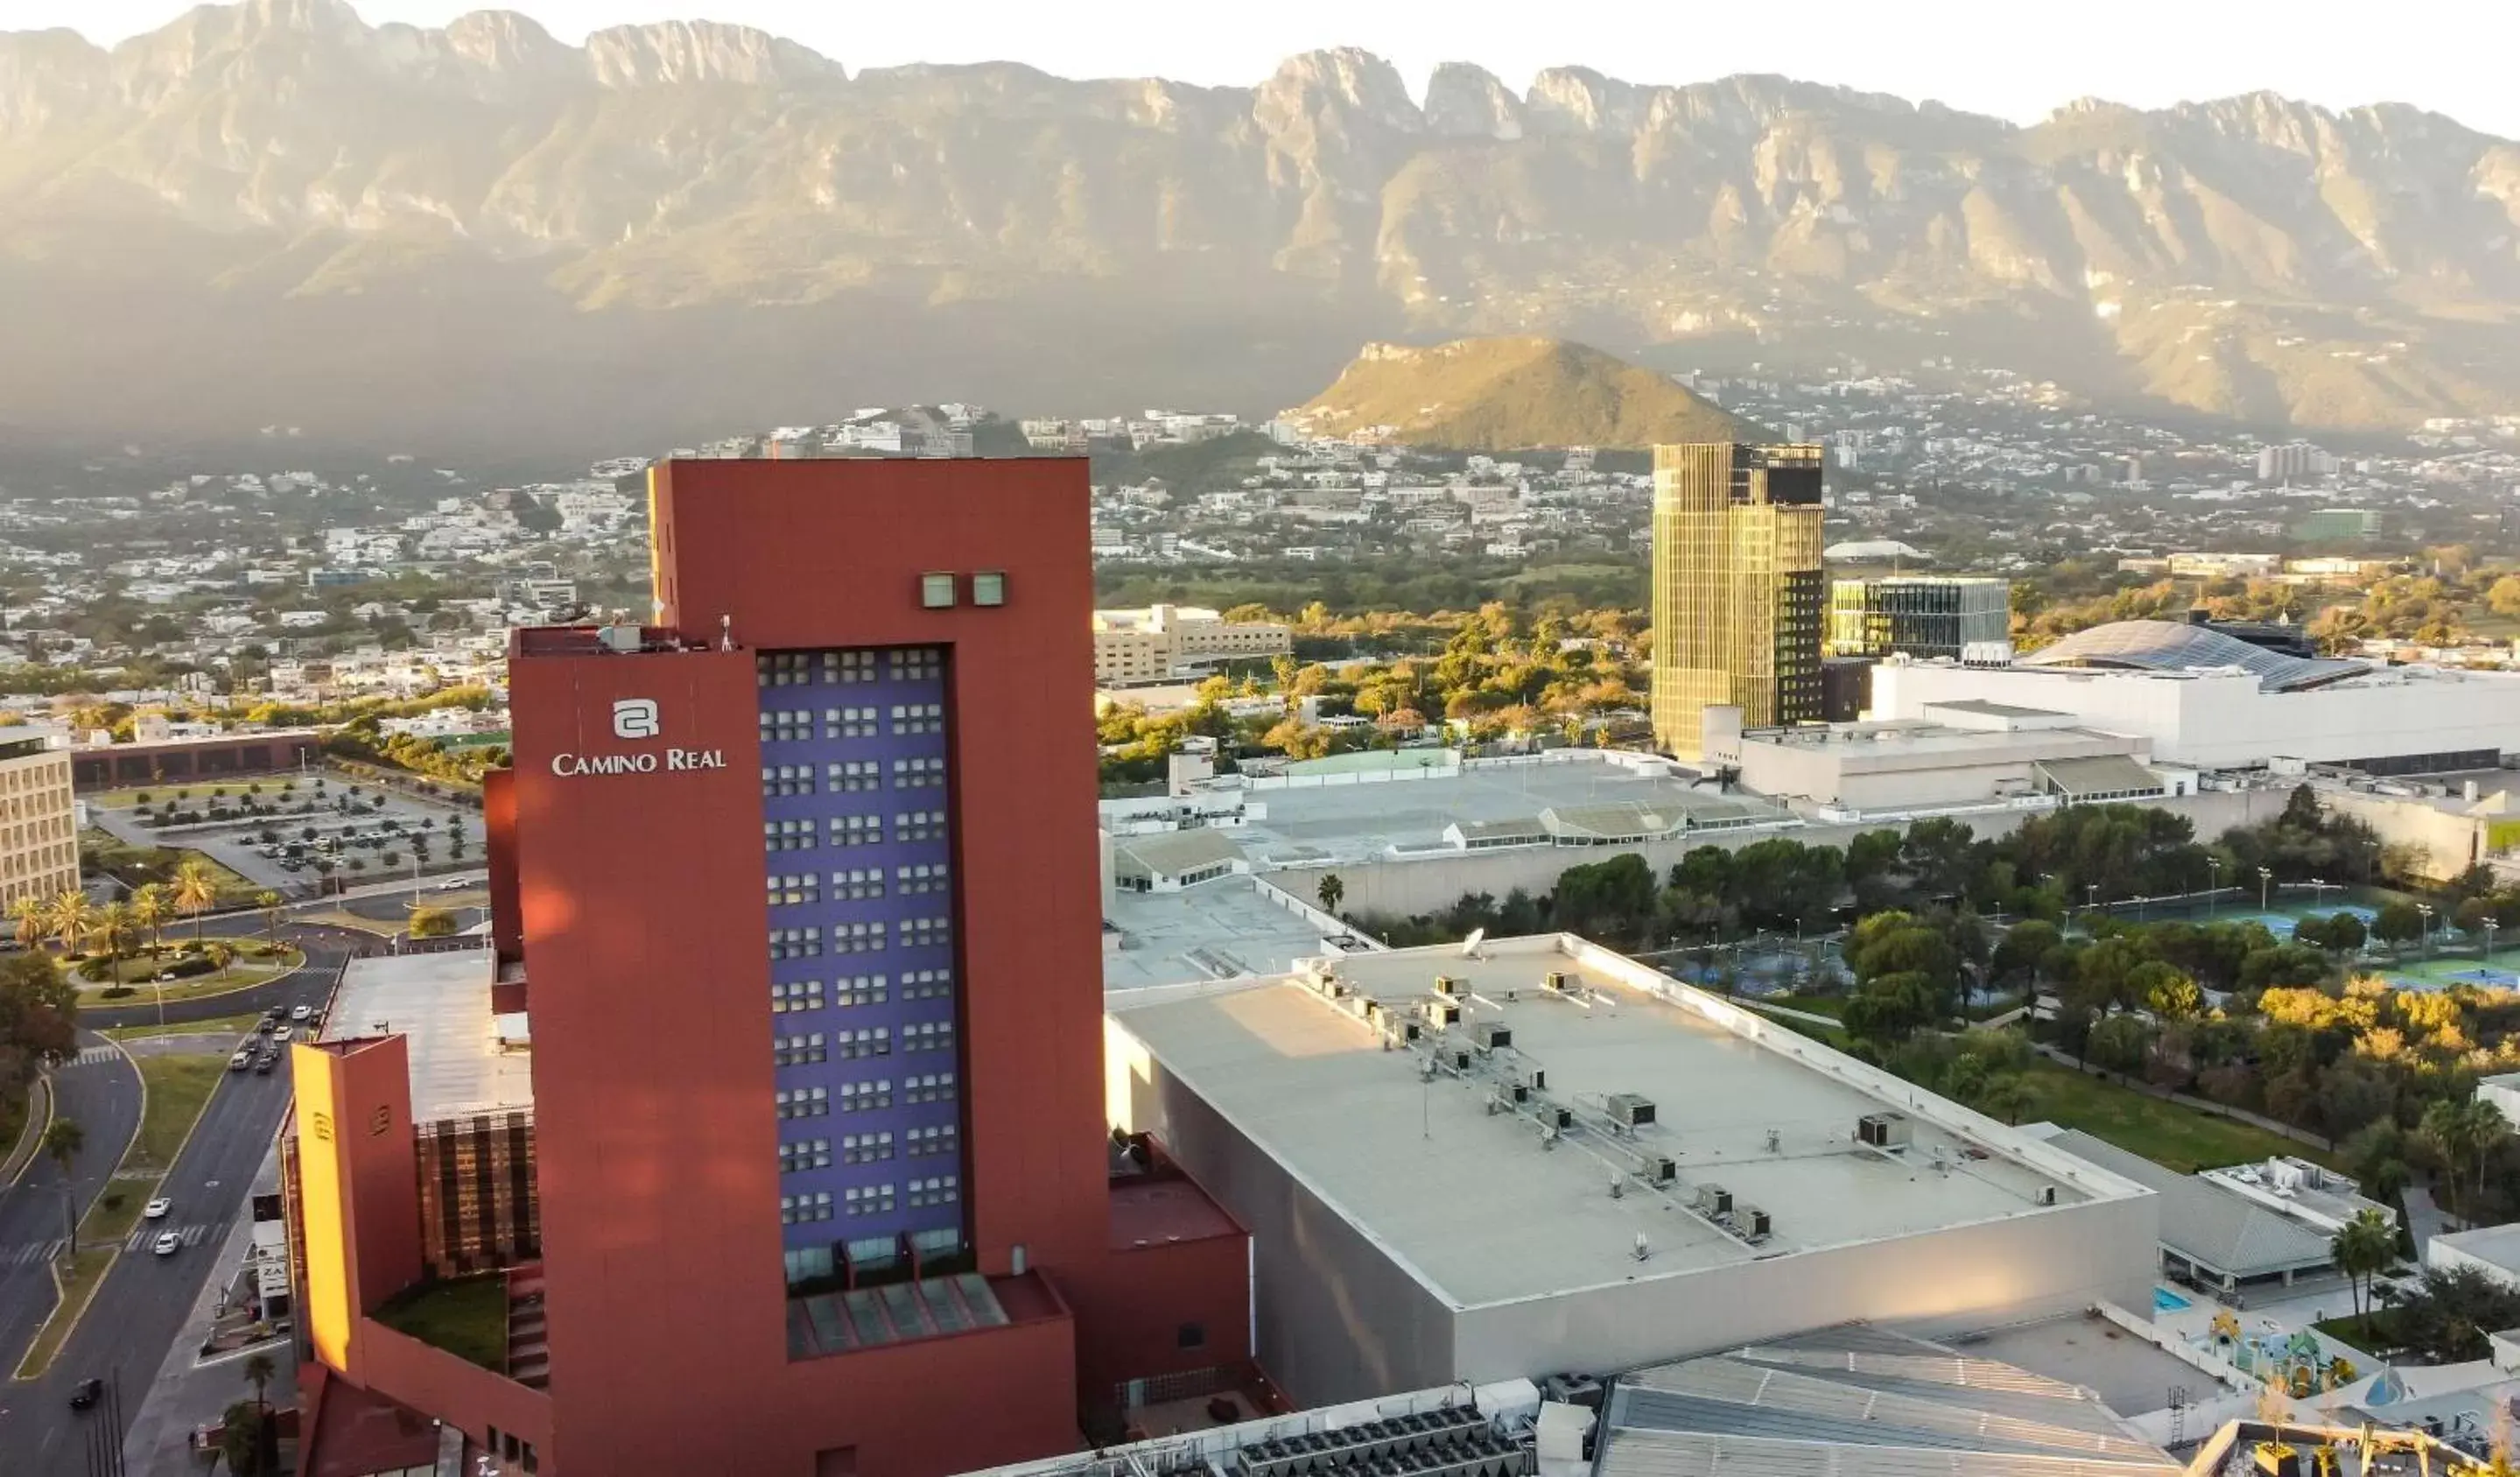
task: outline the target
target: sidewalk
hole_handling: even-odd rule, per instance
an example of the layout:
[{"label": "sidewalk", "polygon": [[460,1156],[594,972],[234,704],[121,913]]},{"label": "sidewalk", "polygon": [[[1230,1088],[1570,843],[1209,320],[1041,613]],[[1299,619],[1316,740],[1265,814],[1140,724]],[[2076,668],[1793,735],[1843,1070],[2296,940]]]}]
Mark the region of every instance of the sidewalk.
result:
[{"label": "sidewalk", "polygon": [[219,1421],[230,1404],[253,1398],[252,1386],[244,1378],[244,1362],[256,1350],[269,1354],[279,1369],[267,1396],[277,1408],[294,1402],[294,1356],[286,1336],[202,1360],[199,1352],[211,1337],[222,1291],[233,1280],[251,1244],[250,1215],[239,1219],[218,1250],[216,1265],[125,1434],[123,1455],[130,1477],[198,1477],[202,1465],[190,1451],[190,1434],[198,1427]]}]

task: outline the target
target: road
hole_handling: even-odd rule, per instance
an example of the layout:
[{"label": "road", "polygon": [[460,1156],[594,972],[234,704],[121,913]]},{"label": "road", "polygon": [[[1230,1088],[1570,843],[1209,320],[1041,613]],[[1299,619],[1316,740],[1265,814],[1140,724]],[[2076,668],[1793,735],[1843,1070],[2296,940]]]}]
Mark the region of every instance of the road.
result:
[{"label": "road", "polygon": [[[20,1388],[4,1383],[56,1301],[46,1260],[57,1253],[66,1232],[61,1170],[49,1157],[38,1155],[15,1185],[0,1190],[0,1407],[15,1406]],[[131,1063],[93,1033],[81,1032],[79,1057],[54,1075],[59,1114],[80,1124],[86,1140],[70,1166],[76,1213],[82,1217],[109,1180],[139,1126],[142,1102],[140,1080]],[[39,1469],[14,1467],[0,1460],[0,1471]]]},{"label": "road", "polygon": [[[243,1072],[224,1075],[161,1190],[175,1203],[171,1215],[140,1235],[172,1228],[187,1241],[184,1250],[161,1259],[145,1248],[117,1259],[84,1317],[43,1380],[0,1386],[0,1473],[78,1474],[85,1470],[86,1423],[110,1418],[105,1408],[76,1413],[67,1404],[77,1381],[92,1376],[120,1382],[122,1420],[136,1412],[246,1206],[256,1171],[281,1124],[292,1093],[285,1067],[267,1078]],[[299,934],[309,964],[277,985],[285,993],[279,1003],[324,1004],[349,953],[335,931],[308,929]],[[13,1368],[33,1329],[13,1337],[0,1333],[0,1357]],[[236,995],[206,1003],[227,1005],[215,1014],[237,1013]],[[39,1326],[49,1299],[38,1299],[32,1324]],[[34,1287],[19,1279],[0,1287]]]},{"label": "road", "polygon": [[[284,924],[281,933],[309,951],[309,964],[295,972],[248,989],[165,1004],[162,1019],[169,1024],[260,1013],[273,1004],[293,1005],[305,999],[308,977],[319,973],[318,954],[344,957],[387,952],[388,940],[358,930],[325,925]],[[128,1005],[84,1008],[80,1013],[81,1025],[98,1030],[156,1025],[161,1018],[158,1007],[144,998]]]}]

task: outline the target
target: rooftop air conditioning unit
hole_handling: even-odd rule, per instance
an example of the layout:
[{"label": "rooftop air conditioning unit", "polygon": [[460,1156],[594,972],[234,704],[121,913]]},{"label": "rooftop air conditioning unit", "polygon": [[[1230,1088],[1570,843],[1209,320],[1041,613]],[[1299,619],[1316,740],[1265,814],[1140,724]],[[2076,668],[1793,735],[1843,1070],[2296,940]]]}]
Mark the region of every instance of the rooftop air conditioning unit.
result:
[{"label": "rooftop air conditioning unit", "polygon": [[1522,1085],[1534,1091],[1541,1091],[1547,1089],[1547,1081],[1545,1069],[1537,1066],[1531,1066],[1518,1071],[1516,1081]]},{"label": "rooftop air conditioning unit", "polygon": [[1710,1182],[1697,1185],[1694,1204],[1699,1211],[1710,1218],[1725,1216],[1732,1213],[1734,1203],[1732,1193],[1724,1186]]},{"label": "rooftop air conditioning unit", "polygon": [[1543,1117],[1548,1126],[1562,1131],[1572,1129],[1574,1125],[1574,1117],[1571,1109],[1562,1105],[1555,1105],[1543,1110]]},{"label": "rooftop air conditioning unit", "polygon": [[2057,1193],[2056,1186],[2051,1184],[2039,1186],[2035,1202],[2042,1207],[2053,1207],[2057,1202]]},{"label": "rooftop air conditioning unit", "polygon": [[1435,978],[1433,989],[1436,994],[1447,996],[1458,996],[1464,992],[1462,982],[1457,978],[1439,975]]},{"label": "rooftop air conditioning unit", "polygon": [[1512,1045],[1512,1034],[1509,1027],[1500,1022],[1484,1022],[1473,1027],[1471,1034],[1473,1043],[1481,1050],[1490,1052]]},{"label": "rooftop air conditioning unit", "polygon": [[1656,1155],[1649,1157],[1644,1167],[1644,1174],[1649,1182],[1658,1186],[1667,1186],[1675,1183],[1679,1177],[1676,1162],[1671,1156]]},{"label": "rooftop air conditioning unit", "polygon": [[1472,1054],[1468,1049],[1457,1049],[1449,1053],[1451,1064],[1456,1071],[1467,1072],[1471,1064]]},{"label": "rooftop air conditioning unit", "polygon": [[1605,1105],[1610,1117],[1620,1124],[1631,1129],[1650,1125],[1655,1122],[1655,1105],[1650,1099],[1636,1093],[1614,1093],[1607,1097]]},{"label": "rooftop air conditioning unit", "polygon": [[1912,1124],[1904,1113],[1883,1112],[1866,1115],[1859,1120],[1857,1135],[1859,1142],[1884,1150],[1903,1148],[1912,1143]]},{"label": "rooftop air conditioning unit", "polygon": [[1561,971],[1551,971],[1544,976],[1543,988],[1553,992],[1563,993],[1567,992],[1570,984],[1568,975]]},{"label": "rooftop air conditioning unit", "polygon": [[1459,1024],[1461,1008],[1457,1003],[1445,998],[1430,998],[1422,1002],[1421,1013],[1426,1022],[1440,1030]]},{"label": "rooftop air conditioning unit", "polygon": [[1763,1241],[1772,1234],[1772,1221],[1769,1213],[1763,1209],[1751,1206],[1739,1206],[1734,1211],[1735,1223],[1744,1238],[1753,1241]]}]

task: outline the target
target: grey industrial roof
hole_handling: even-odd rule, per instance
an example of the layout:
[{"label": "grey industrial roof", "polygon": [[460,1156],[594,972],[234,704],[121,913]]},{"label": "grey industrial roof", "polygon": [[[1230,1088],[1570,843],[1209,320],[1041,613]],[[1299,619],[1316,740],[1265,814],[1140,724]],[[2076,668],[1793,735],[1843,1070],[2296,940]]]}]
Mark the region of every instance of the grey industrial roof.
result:
[{"label": "grey industrial roof", "polygon": [[1540,818],[1552,835],[1610,840],[1647,839],[1674,834],[1689,822],[1687,810],[1647,802],[1620,802],[1604,805],[1548,808]]},{"label": "grey industrial roof", "polygon": [[2060,1477],[2130,1477],[2178,1471],[2163,1452],[2137,1437],[2088,1390],[1865,1325],[1847,1325],[1765,1346],[1636,1371],[1621,1377],[1605,1407],[1599,1477],[1805,1477],[1817,1471],[1854,1477],[2015,1477],[2022,1473],[2053,1473]]},{"label": "grey industrial roof", "polygon": [[2075,1156],[2160,1192],[2160,1237],[2162,1244],[2180,1257],[2228,1275],[2245,1278],[2325,1264],[2332,1256],[2328,1238],[2204,1178],[2183,1175],[2077,1130],[2058,1132],[2050,1141]]},{"label": "grey industrial roof", "polygon": [[2081,758],[2039,761],[2037,767],[2065,796],[2146,794],[2166,788],[2159,776],[2136,761],[2120,754]]},{"label": "grey industrial roof", "polygon": [[[1639,965],[1620,972],[1568,954],[1550,939],[1491,941],[1475,959],[1453,947],[1348,956],[1336,968],[1350,993],[1404,1011],[1425,997],[1439,973],[1462,983],[1476,1023],[1506,1025],[1512,1039],[1489,1060],[1545,1070],[1549,1093],[1565,1104],[1600,1104],[1610,1092],[1639,1092],[1658,1106],[1657,1119],[1626,1139],[1687,1163],[1691,1182],[1668,1192],[1684,1199],[1701,1177],[1773,1214],[1773,1240],[1754,1248],[1647,1191],[1614,1196],[1604,1189],[1609,1136],[1581,1123],[1564,1136],[1575,1152],[1550,1152],[1525,1119],[1490,1111],[1495,1086],[1484,1075],[1423,1080],[1409,1053],[1386,1050],[1381,1030],[1295,980],[1110,993],[1111,1020],[1218,1115],[1458,1307],[1479,1307],[1635,1277],[1634,1238],[1651,1235],[1653,1275],[1679,1275],[1785,1253],[1882,1240],[2040,1212],[2043,1189],[2064,1204],[2135,1191],[2113,1176],[2081,1182],[2023,1157],[1999,1129],[1973,1160],[1959,1135],[1912,1114],[1913,1147],[1897,1157],[1855,1143],[1856,1122],[1894,1103],[1826,1048],[1794,1036],[1742,1035],[1686,1001],[1705,998],[1664,980],[1678,1003],[1643,993],[1629,977],[1659,979]],[[1543,981],[1555,972],[1572,982],[1588,1004],[1549,994]],[[1462,1215],[1463,1186],[1476,1185],[1481,1215]],[[1950,1172],[1918,1174],[1938,1157]],[[1468,1017],[1450,1036],[1466,1039]]]},{"label": "grey industrial roof", "polygon": [[2343,660],[2299,658],[2263,648],[2205,626],[2163,621],[2125,621],[2090,627],[2019,660],[2025,666],[2117,668],[2168,672],[2231,667],[2257,675],[2264,691],[2296,691],[2368,671],[2367,664]]},{"label": "grey industrial roof", "polygon": [[1981,699],[1962,699],[1930,703],[1924,706],[1932,709],[2002,718],[2060,717],[2069,715],[2053,710],[2034,708]]},{"label": "grey industrial roof", "polygon": [[502,1046],[491,1007],[493,953],[484,948],[358,958],[349,961],[319,1039],[328,1041],[399,1034],[406,1038],[412,1097],[411,1114],[416,1123],[530,1106],[533,1100],[529,1052]]},{"label": "grey industrial roof", "polygon": [[1456,822],[1456,827],[1465,842],[1486,840],[1530,838],[1544,841],[1550,834],[1538,816],[1495,820],[1467,820]]},{"label": "grey industrial roof", "polygon": [[2520,1272],[2520,1223],[2507,1223],[2463,1231],[2437,1233],[2430,1238],[2434,1244],[2446,1246],[2487,1263],[2516,1272]]},{"label": "grey industrial roof", "polygon": [[1169,877],[1242,858],[1242,853],[1227,831],[1210,827],[1113,838],[1115,867],[1123,874],[1141,874],[1155,877]]}]

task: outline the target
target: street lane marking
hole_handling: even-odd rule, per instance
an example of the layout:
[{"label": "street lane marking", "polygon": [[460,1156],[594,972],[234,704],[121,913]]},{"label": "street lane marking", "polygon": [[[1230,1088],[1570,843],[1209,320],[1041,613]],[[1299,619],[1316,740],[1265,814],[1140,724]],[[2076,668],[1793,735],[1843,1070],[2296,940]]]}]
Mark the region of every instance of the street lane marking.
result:
[{"label": "street lane marking", "polygon": [[114,1060],[121,1054],[112,1046],[92,1046],[83,1048],[74,1055],[68,1065],[77,1066],[105,1064]]}]

